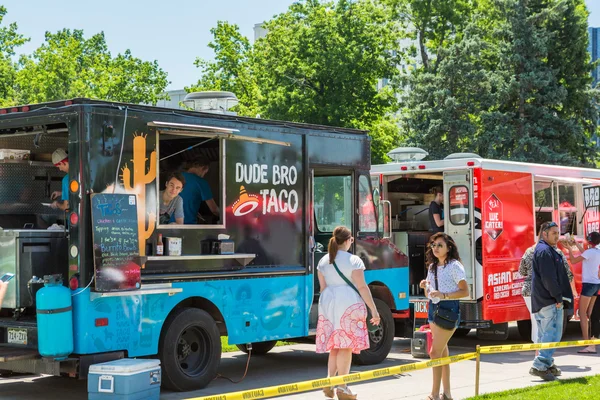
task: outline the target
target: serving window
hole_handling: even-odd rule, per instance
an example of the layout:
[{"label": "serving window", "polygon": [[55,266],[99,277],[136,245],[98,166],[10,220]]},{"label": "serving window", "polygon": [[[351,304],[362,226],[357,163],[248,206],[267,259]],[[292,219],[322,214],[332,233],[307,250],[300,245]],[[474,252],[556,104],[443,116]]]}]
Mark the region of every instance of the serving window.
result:
[{"label": "serving window", "polygon": [[[226,203],[225,192],[226,173],[225,166],[225,152],[227,142],[232,140],[263,144],[271,144],[289,147],[291,143],[275,140],[237,135],[238,130],[229,128],[154,121],[147,125],[156,129],[157,142],[157,223],[158,227],[191,228],[224,228],[226,224],[225,217],[225,207]],[[183,175],[183,186],[178,195],[183,201],[184,220],[181,224],[176,204],[172,206],[170,202],[174,191],[164,198],[163,190],[173,190],[169,183],[178,173]]]},{"label": "serving window", "polygon": [[[167,226],[181,228],[212,227],[216,228],[225,226],[224,215],[225,193],[224,189],[225,173],[223,162],[225,151],[226,141],[220,138],[188,135],[181,133],[165,131],[158,135],[157,157],[158,161],[157,181],[157,222],[159,227]],[[168,199],[173,195],[181,197],[181,201]]]}]

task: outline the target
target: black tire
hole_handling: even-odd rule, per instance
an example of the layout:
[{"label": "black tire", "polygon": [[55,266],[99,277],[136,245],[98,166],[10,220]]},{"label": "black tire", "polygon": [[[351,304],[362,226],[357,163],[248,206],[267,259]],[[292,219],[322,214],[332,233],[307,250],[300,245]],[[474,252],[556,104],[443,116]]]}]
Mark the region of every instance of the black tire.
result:
[{"label": "black tire", "polygon": [[[252,343],[252,352],[251,350],[252,355],[263,355],[267,354],[270,350],[274,348],[277,342],[278,341],[268,341],[262,342]],[[237,344],[238,349],[247,354],[248,353],[247,344]]]},{"label": "black tire", "polygon": [[517,325],[519,334],[522,339],[528,342],[531,342],[532,327],[532,323],[531,320],[519,320],[521,321],[517,321]]},{"label": "black tire", "polygon": [[457,328],[454,333],[453,336],[454,337],[464,337],[468,335],[470,333],[471,329],[472,328]]},{"label": "black tire", "polygon": [[221,346],[220,335],[215,321],[206,311],[194,308],[184,308],[177,311],[168,318],[162,330],[159,346],[159,357],[161,361],[163,382],[167,388],[177,391],[190,391],[204,388],[216,377],[221,357]]},{"label": "black tire", "polygon": [[360,354],[353,354],[353,360],[356,364],[363,365],[370,365],[377,364],[385,360],[391,349],[394,340],[395,330],[394,320],[390,309],[385,302],[379,299],[374,299],[374,301],[381,318],[380,327],[376,332],[369,333],[370,343],[370,349],[361,351]]}]

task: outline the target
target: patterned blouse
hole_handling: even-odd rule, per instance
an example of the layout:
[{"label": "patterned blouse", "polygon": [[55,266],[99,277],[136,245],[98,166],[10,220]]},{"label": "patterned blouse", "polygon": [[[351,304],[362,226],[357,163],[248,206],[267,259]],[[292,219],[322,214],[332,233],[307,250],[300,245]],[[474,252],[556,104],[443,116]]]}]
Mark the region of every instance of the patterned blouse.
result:
[{"label": "patterned blouse", "polygon": [[[536,244],[531,247],[527,249],[522,258],[520,264],[519,269],[519,273],[525,278],[523,287],[522,288],[522,295],[527,297],[531,296],[532,267],[533,256],[535,248],[538,245]],[[567,259],[563,252],[557,248],[553,248],[562,256],[564,265],[568,276],[569,282],[573,282],[573,274],[571,270]]]}]

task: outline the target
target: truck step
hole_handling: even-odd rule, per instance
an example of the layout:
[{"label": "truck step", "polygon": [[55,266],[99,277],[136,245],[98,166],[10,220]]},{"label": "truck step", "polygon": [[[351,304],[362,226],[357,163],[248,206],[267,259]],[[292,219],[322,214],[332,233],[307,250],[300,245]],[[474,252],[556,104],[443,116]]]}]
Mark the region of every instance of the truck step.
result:
[{"label": "truck step", "polygon": [[29,359],[34,359],[40,356],[37,350],[32,349],[11,347],[4,346],[0,346],[0,363],[3,362],[15,361]]}]

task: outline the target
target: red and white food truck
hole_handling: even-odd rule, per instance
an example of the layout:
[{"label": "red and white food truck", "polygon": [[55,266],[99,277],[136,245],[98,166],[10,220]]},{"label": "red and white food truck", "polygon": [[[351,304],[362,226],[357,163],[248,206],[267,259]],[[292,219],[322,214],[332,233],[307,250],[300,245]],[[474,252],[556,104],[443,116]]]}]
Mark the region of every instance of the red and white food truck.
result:
[{"label": "red and white food truck", "polygon": [[[373,183],[379,183],[383,200],[387,207],[383,223],[386,232],[401,251],[408,255],[410,266],[410,298],[415,321],[415,328],[426,323],[428,302],[418,284],[426,276],[425,251],[430,235],[429,206],[434,197],[432,188],[442,187],[444,195],[444,231],[456,240],[470,289],[470,297],[461,300],[461,314],[462,322],[456,334],[465,334],[475,328],[479,337],[506,339],[508,335],[508,322],[517,321],[523,339],[529,339],[531,326],[528,312],[521,294],[524,279],[518,271],[521,258],[527,248],[533,245],[540,226],[543,222],[554,221],[559,225],[562,237],[568,233],[582,243],[589,232],[598,231],[600,226],[600,170],[484,159],[473,153],[453,154],[442,160],[421,161],[428,153],[418,148],[399,148],[387,153],[395,162],[382,165],[373,165],[371,171]],[[577,291],[581,291],[581,264],[571,265]],[[568,317],[577,319],[577,303],[572,311]]]}]

